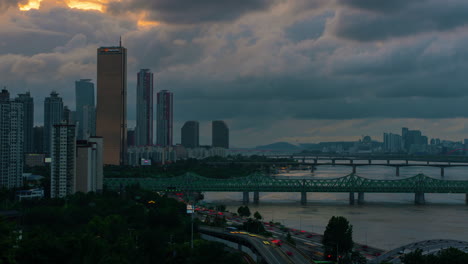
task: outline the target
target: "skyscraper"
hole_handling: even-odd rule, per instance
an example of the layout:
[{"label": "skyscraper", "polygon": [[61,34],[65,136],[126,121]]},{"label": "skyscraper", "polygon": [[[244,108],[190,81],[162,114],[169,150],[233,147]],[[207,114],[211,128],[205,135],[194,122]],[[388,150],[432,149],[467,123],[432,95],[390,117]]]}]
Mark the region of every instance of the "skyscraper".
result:
[{"label": "skyscraper", "polygon": [[141,69],[137,76],[137,100],[136,98],[137,115],[135,133],[136,146],[145,146],[153,144],[153,81],[153,73],[148,70],[150,69]]},{"label": "skyscraper", "polygon": [[54,125],[60,124],[63,118],[64,109],[63,104],[62,98],[57,95],[59,94],[54,91],[50,93],[50,97],[45,98],[44,107],[44,145],[43,149],[47,156],[50,154],[52,130]]},{"label": "skyscraper", "polygon": [[89,140],[78,140],[76,148],[76,191],[85,192],[83,193],[91,192],[102,191],[102,178],[103,174],[102,157],[102,138],[96,137],[90,137]]},{"label": "skyscraper", "polygon": [[29,153],[33,152],[34,145],[33,144],[33,136],[34,114],[34,102],[32,97],[31,97],[29,92],[23,94],[19,94],[15,101],[23,104],[24,117],[23,120],[24,152]]},{"label": "skyscraper", "polygon": [[212,147],[219,147],[228,149],[229,147],[229,129],[224,121],[217,120],[219,121],[212,121]]},{"label": "skyscraper", "polygon": [[77,139],[86,139],[86,135],[94,136],[96,127],[96,118],[92,116],[95,115],[95,104],[94,85],[91,81],[91,79],[82,79],[75,82],[75,89],[76,111],[76,121],[78,122],[78,126]]},{"label": "skyscraper", "polygon": [[52,158],[51,167],[51,198],[61,198],[74,193],[76,189],[76,158],[75,154],[76,150],[76,137],[75,133],[76,129],[74,125],[67,124],[64,120],[62,123],[54,125],[52,131],[51,158]]},{"label": "skyscraper", "polygon": [[173,140],[173,94],[166,90],[162,90],[157,93],[157,145],[165,147],[166,146],[172,146]]},{"label": "skyscraper", "polygon": [[111,164],[115,165],[124,164],[126,160],[127,145],[126,138],[127,131],[126,114],[127,81],[126,48],[120,46],[116,47],[100,47],[97,51],[97,102],[96,135],[103,137],[103,160],[104,164]]},{"label": "skyscraper", "polygon": [[34,139],[33,141],[34,145],[33,150],[34,153],[44,153],[44,127],[42,126],[35,126],[33,129],[33,135]]},{"label": "skyscraper", "polygon": [[23,120],[24,112],[22,103],[10,100],[9,92],[5,89],[3,89],[0,94],[0,187],[9,188],[21,187],[23,183],[22,177],[23,167],[23,139]]},{"label": "skyscraper", "polygon": [[186,121],[181,130],[181,143],[184,147],[189,148],[194,148],[199,147],[199,122],[195,121]]}]

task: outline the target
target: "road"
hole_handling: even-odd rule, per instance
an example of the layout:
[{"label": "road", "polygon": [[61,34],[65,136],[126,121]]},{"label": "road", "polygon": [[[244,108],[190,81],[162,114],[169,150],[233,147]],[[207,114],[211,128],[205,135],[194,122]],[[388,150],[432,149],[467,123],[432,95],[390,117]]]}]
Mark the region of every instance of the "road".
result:
[{"label": "road", "polygon": [[[262,236],[250,234],[246,232],[240,233],[234,233],[228,232],[223,229],[203,226],[200,226],[200,230],[202,231],[214,233],[225,236],[242,239],[250,243],[266,262],[272,264],[281,264],[285,263],[290,264],[290,263],[307,264],[313,263],[304,256],[296,249],[288,245],[284,244],[277,246],[272,243],[269,239]],[[291,252],[289,256],[286,252]],[[266,244],[263,242],[265,241],[269,242]]]},{"label": "road", "polygon": [[[324,256],[323,251],[322,241],[323,235],[318,234],[310,232],[307,232],[303,230],[289,229],[290,233],[292,237],[296,243],[296,247],[300,250],[305,253],[310,257],[315,260],[323,260]],[[373,259],[383,253],[384,251],[380,249],[367,246],[355,243],[354,250],[358,251],[365,257],[369,260]],[[265,222],[265,226],[268,231],[279,237],[285,237],[287,233],[276,226]]]}]

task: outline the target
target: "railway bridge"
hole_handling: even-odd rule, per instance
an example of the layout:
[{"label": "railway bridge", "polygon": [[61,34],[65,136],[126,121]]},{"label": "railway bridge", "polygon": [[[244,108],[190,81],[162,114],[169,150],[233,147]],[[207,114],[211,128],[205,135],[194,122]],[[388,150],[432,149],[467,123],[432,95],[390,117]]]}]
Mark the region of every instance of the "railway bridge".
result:
[{"label": "railway bridge", "polygon": [[258,173],[246,177],[242,177],[226,179],[216,179],[203,177],[193,173],[187,173],[181,176],[165,178],[105,178],[104,181],[106,188],[117,191],[122,189],[126,186],[138,185],[142,188],[149,189],[155,191],[178,192],[243,192],[243,203],[249,203],[249,193],[253,191],[253,199],[255,203],[259,203],[259,192],[297,192],[301,194],[301,203],[306,205],[307,199],[307,193],[322,192],[345,193],[349,193],[349,204],[355,204],[355,193],[358,194],[357,203],[364,203],[364,193],[415,193],[415,204],[425,204],[424,193],[454,193],[465,194],[466,203],[468,204],[468,181],[435,179],[427,176],[423,174],[419,174],[409,178],[394,180],[380,180],[364,178],[353,173],[343,177],[331,179],[288,179],[273,177]]}]

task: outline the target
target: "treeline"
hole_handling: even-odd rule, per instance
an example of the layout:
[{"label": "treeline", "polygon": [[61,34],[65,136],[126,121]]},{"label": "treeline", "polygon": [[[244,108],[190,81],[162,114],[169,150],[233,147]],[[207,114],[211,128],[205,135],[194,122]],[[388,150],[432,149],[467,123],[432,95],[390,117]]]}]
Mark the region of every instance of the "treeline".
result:
[{"label": "treeline", "polygon": [[[191,219],[186,213],[186,205],[170,198],[162,197],[155,193],[134,188],[121,195],[113,192],[106,192],[102,194],[88,194],[78,193],[63,199],[49,199],[21,202],[20,209],[21,216],[18,222],[10,222],[0,219],[0,263],[137,263],[242,263],[242,256],[224,251],[224,245],[197,239],[199,234],[195,233],[194,250],[190,248],[191,228]],[[197,232],[197,226],[195,222],[195,232]]]},{"label": "treeline", "polygon": [[240,166],[236,164],[233,164],[225,166],[216,166],[207,164],[207,160],[188,159],[165,165],[156,165],[136,167],[126,166],[104,166],[104,178],[117,177],[173,177],[182,175],[188,172],[192,172],[204,177],[220,179],[224,179],[236,177],[244,177],[259,171],[260,166],[256,165],[246,165]]}]

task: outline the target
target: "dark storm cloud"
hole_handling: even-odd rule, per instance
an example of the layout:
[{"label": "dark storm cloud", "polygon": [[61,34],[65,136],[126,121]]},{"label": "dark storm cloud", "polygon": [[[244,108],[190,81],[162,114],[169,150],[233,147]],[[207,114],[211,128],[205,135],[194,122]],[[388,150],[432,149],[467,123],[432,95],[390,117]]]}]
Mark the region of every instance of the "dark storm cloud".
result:
[{"label": "dark storm cloud", "polygon": [[334,20],[330,24],[332,33],[340,37],[360,41],[374,41],[383,40],[395,37],[400,37],[414,35],[419,33],[437,31],[448,31],[468,24],[468,2],[463,0],[437,1],[439,0],[415,1],[390,1],[373,1],[369,0],[363,1],[343,1],[339,2],[345,6],[341,8]]},{"label": "dark storm cloud", "polygon": [[119,14],[127,12],[147,12],[147,20],[159,21],[174,24],[194,24],[206,22],[223,21],[228,21],[236,19],[247,13],[264,10],[271,6],[276,1],[268,0],[239,0],[235,1],[225,0],[199,0],[195,1],[175,0],[154,0],[150,1],[144,0],[126,0],[119,2],[110,2],[108,5],[108,11],[114,14]]}]

